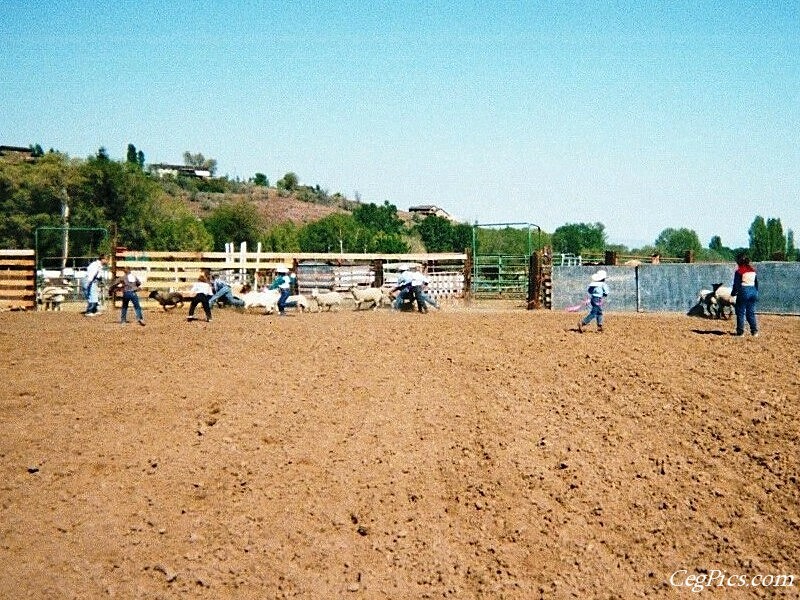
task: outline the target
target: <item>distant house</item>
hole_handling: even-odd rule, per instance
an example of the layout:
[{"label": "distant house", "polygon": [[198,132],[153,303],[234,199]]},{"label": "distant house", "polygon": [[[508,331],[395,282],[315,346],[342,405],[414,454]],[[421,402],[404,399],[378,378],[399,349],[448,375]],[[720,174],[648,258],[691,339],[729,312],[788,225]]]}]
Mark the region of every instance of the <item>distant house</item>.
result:
[{"label": "distant house", "polygon": [[165,175],[176,176],[181,175],[187,177],[206,179],[211,178],[211,172],[208,170],[196,167],[183,165],[176,165],[159,163],[157,164],[150,164],[149,169],[159,177],[164,177]]},{"label": "distant house", "polygon": [[11,162],[33,162],[35,159],[33,150],[30,148],[4,145],[0,145],[0,160]]},{"label": "distant house", "polygon": [[424,217],[431,216],[438,216],[452,221],[456,221],[450,214],[443,209],[434,205],[416,205],[418,206],[413,206],[408,209],[410,213]]}]

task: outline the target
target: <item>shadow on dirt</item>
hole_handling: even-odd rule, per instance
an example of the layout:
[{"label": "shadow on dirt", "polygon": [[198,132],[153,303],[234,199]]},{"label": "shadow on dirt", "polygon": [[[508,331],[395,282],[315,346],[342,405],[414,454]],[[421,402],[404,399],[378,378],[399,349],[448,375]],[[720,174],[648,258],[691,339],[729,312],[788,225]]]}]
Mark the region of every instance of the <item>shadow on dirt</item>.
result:
[{"label": "shadow on dirt", "polygon": [[693,329],[692,332],[693,333],[701,335],[711,335],[720,336],[733,335],[732,333],[724,331],[716,330],[707,330]]}]

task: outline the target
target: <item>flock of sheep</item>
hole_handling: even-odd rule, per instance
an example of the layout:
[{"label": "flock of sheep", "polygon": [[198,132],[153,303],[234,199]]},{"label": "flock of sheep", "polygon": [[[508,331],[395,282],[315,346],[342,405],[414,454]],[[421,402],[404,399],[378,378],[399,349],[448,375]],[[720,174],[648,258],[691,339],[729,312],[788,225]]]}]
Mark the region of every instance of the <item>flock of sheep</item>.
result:
[{"label": "flock of sheep", "polygon": [[[355,309],[370,308],[374,310],[385,304],[391,304],[392,298],[384,288],[364,288],[352,287],[347,294],[336,291],[320,292],[316,289],[312,290],[310,297],[301,294],[289,296],[286,305],[296,307],[301,311],[339,310],[346,300],[352,299],[355,303]],[[259,292],[249,291],[239,296],[244,302],[244,308],[263,307],[266,314],[270,314],[277,311],[277,304],[280,294],[278,290],[268,290]]]}]

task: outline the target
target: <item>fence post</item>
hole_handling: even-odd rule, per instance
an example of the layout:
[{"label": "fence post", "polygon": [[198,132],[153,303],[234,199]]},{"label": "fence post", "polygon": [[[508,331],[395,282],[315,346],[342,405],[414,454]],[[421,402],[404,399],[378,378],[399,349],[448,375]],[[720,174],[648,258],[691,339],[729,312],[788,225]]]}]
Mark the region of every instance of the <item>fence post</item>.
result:
[{"label": "fence post", "polygon": [[474,257],[472,251],[469,247],[465,249],[466,258],[464,266],[464,300],[466,305],[469,305],[471,301],[471,293],[472,277],[474,262]]},{"label": "fence post", "polygon": [[542,271],[541,250],[537,250],[536,252],[531,254],[529,258],[528,292],[527,303],[527,309],[537,309],[541,308],[541,295]]},{"label": "fence post", "polygon": [[383,262],[380,258],[373,261],[373,267],[375,279],[374,283],[374,287],[380,288],[383,287],[384,281]]}]

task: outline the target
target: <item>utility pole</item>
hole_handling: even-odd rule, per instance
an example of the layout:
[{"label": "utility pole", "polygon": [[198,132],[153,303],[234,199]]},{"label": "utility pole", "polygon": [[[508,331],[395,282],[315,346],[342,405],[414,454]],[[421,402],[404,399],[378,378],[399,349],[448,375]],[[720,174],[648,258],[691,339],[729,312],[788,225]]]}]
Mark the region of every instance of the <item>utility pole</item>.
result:
[{"label": "utility pole", "polygon": [[63,230],[63,246],[61,266],[62,275],[67,265],[67,260],[69,252],[69,197],[66,189],[62,187],[61,194],[61,210]]}]

